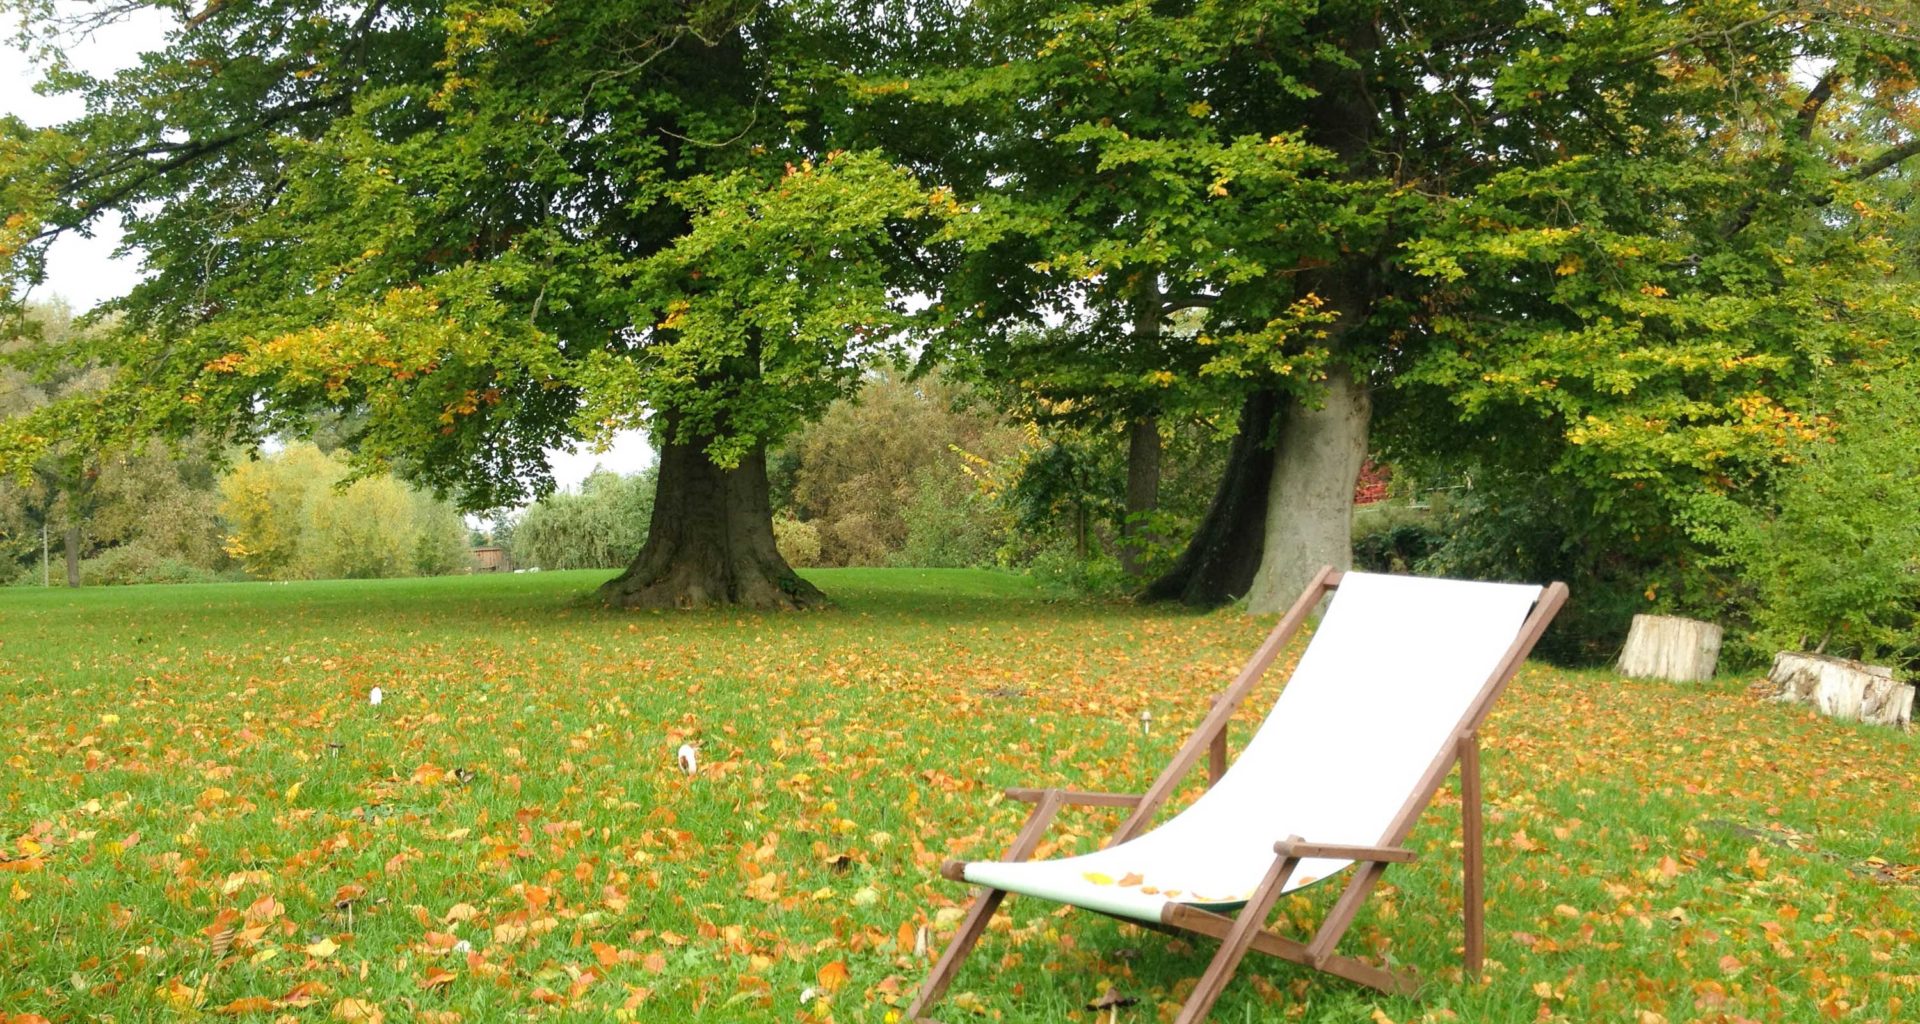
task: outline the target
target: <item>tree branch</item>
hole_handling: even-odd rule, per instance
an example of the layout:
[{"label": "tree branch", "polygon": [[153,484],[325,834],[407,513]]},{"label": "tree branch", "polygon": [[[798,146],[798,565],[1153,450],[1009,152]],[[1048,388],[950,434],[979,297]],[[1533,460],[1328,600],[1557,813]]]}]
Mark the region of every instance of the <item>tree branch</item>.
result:
[{"label": "tree branch", "polygon": [[1854,168],[1845,177],[1845,181],[1856,182],[1871,178],[1920,153],[1920,138],[1916,138],[1890,148],[1874,158]]},{"label": "tree branch", "polygon": [[[1796,146],[1786,146],[1783,150],[1771,180],[1764,192],[1756,193],[1738,211],[1721,236],[1723,240],[1735,237],[1750,224],[1766,194],[1779,192],[1791,182]],[[1803,100],[1796,116],[1795,138],[1802,146],[1811,140],[1821,110],[1832,96],[1838,73],[1838,69],[1831,69],[1818,80]]]}]

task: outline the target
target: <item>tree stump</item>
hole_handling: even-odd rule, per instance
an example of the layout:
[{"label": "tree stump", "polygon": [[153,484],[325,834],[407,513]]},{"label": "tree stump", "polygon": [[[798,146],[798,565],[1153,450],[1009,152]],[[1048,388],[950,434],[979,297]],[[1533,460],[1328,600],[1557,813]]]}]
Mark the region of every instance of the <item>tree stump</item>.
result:
[{"label": "tree stump", "polygon": [[1778,652],[1768,678],[1777,687],[1773,699],[1781,702],[1809,704],[1828,717],[1905,728],[1910,727],[1915,696],[1915,686],[1894,679],[1889,668],[1829,656],[1796,652]]},{"label": "tree stump", "polygon": [[1634,615],[1626,642],[1617,663],[1617,672],[1630,678],[1654,678],[1677,682],[1707,682],[1713,678],[1722,641],[1722,628],[1716,624],[1674,616]]}]

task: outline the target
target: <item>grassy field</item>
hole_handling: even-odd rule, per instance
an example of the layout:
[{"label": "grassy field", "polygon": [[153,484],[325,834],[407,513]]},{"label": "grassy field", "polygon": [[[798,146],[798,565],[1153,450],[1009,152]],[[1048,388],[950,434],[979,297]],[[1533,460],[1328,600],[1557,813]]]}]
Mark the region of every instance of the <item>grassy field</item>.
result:
[{"label": "grassy field", "polygon": [[[1023,579],[989,573],[843,570],[810,574],[841,603],[836,611],[782,616],[605,613],[583,601],[599,576],[575,573],[404,581],[1,592],[0,1020],[145,1020],[207,1014],[262,1020],[888,1021],[895,1017],[931,961],[913,947],[923,925],[943,939],[967,894],[934,873],[948,855],[996,856],[1025,814],[996,794],[1018,783],[1138,792],[1257,643],[1267,625],[1241,616],[1040,600]],[[1687,689],[1528,666],[1488,727],[1490,966],[1486,979],[1462,979],[1457,802],[1444,795],[1412,838],[1422,856],[1364,914],[1342,949],[1420,967],[1429,983],[1418,999],[1386,998],[1273,960],[1252,959],[1216,1009],[1215,1021],[1890,1021],[1920,1017],[1920,765],[1913,737],[1830,723],[1749,697],[1744,679]],[[939,1014],[950,1022],[1108,1020],[1084,1008],[1111,985],[1140,1001],[1116,1020],[1160,1021],[1203,969],[1210,948],[1016,897]],[[1116,818],[1069,810],[1046,849],[1090,849]],[[1324,913],[1333,891],[1318,886],[1287,899],[1275,925],[1298,933]],[[701,770],[689,778],[673,762],[682,742],[699,743]]]}]

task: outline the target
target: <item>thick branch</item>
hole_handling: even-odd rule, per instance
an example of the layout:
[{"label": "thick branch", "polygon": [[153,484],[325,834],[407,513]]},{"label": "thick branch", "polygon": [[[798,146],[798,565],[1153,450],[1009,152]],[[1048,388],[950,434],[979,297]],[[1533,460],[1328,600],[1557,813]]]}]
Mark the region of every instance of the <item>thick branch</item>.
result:
[{"label": "thick branch", "polygon": [[[1742,206],[1722,234],[1723,239],[1731,239],[1747,227],[1757,212],[1765,194],[1779,192],[1792,181],[1793,161],[1797,148],[1791,145],[1784,148],[1765,193],[1757,193]],[[1813,87],[1803,101],[1796,116],[1795,139],[1803,145],[1810,141],[1822,109],[1832,96],[1838,73],[1837,69],[1828,71]]]},{"label": "thick branch", "polygon": [[1871,178],[1899,164],[1912,157],[1920,154],[1920,138],[1916,138],[1886,150],[1878,156],[1854,168],[1845,177],[1845,181],[1856,182]]}]

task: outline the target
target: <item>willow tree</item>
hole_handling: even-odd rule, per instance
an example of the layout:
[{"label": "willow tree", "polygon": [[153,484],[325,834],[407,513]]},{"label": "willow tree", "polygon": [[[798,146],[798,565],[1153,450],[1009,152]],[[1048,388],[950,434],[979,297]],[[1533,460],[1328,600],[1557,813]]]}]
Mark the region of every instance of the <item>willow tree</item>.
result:
[{"label": "willow tree", "polygon": [[[1372,2],[991,0],[967,6],[963,37],[986,52],[961,69],[876,76],[870,99],[955,124],[962,144],[922,151],[980,211],[965,228],[966,256],[952,264],[944,330],[965,336],[996,332],[1007,319],[1045,323],[1069,309],[1159,293],[1206,308],[1206,323],[1190,342],[1131,346],[1113,369],[1240,404],[1241,432],[1211,512],[1175,569],[1148,592],[1206,604],[1249,593],[1256,612],[1283,607],[1319,563],[1347,563],[1354,480],[1373,441],[1376,404],[1430,451],[1468,452],[1580,476],[1592,493],[1630,490],[1650,475],[1699,483],[1739,475],[1779,425],[1752,402],[1760,394],[1777,410],[1802,401],[1827,360],[1863,358],[1886,336],[1886,321],[1834,302],[1885,279],[1886,244],[1856,186],[1913,156],[1913,47],[1898,11],[1859,6],[1698,2],[1623,8],[1507,2],[1380,5]],[[1831,132],[1840,110],[1873,110],[1870,132]]]},{"label": "willow tree", "polygon": [[[772,539],[763,451],[856,382],[861,361],[897,337],[890,276],[918,218],[944,207],[876,155],[827,152],[810,106],[832,91],[791,71],[828,11],[742,2],[555,4],[419,2],[213,4],[180,19],[133,68],[96,81],[65,66],[52,44],[66,6],[23,0],[29,43],[48,55],[46,86],[84,98],[86,115],[44,132],[0,122],[0,196],[8,205],[0,247],[12,282],[39,277],[48,242],[118,211],[151,276],[112,306],[120,315],[97,357],[124,369],[99,407],[58,409],[0,428],[0,452],[15,466],[52,441],[206,429],[241,442],[299,429],[319,410],[357,409],[353,449],[363,469],[392,468],[482,508],[512,503],[551,486],[544,451],[644,425],[662,455],[659,491],[646,543],[629,570],[602,592],[615,605],[804,607],[822,596],[781,561]],[[138,7],[179,12],[177,2],[94,4],[83,17],[112,17]]]}]

